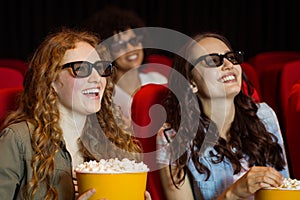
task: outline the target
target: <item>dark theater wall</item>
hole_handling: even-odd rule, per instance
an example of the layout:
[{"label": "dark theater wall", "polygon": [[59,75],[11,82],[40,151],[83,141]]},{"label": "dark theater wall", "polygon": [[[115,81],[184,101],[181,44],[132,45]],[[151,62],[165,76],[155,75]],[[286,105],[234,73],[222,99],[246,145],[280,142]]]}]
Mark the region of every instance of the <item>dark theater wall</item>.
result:
[{"label": "dark theater wall", "polygon": [[249,57],[263,51],[282,50],[294,50],[299,51],[299,40],[300,32],[298,29],[300,17],[299,11],[300,5],[299,0],[279,0],[279,2],[272,0],[209,0],[205,1],[201,0],[150,0],[2,0],[0,4],[0,11],[1,15],[0,22],[1,27],[0,52],[0,57],[26,59],[30,57],[33,51],[44,37],[48,33],[61,26],[77,26],[87,17],[99,9],[108,4],[115,4],[125,8],[129,8],[135,10],[145,21],[148,26],[153,26],[169,28],[190,35],[200,31],[206,31],[210,30],[217,31],[226,35],[232,42],[235,48],[245,51],[247,56]]}]

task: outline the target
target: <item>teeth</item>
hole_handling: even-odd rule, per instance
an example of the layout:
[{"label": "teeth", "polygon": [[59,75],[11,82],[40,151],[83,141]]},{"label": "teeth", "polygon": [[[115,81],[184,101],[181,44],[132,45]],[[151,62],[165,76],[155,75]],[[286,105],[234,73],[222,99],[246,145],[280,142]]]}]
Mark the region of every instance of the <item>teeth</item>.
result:
[{"label": "teeth", "polygon": [[133,60],[137,58],[137,54],[133,54],[133,55],[128,56],[128,60]]},{"label": "teeth", "polygon": [[86,94],[92,94],[99,93],[100,90],[96,88],[93,88],[95,89],[91,89],[85,90],[81,93]]},{"label": "teeth", "polygon": [[235,76],[234,75],[230,75],[222,78],[222,82],[227,82],[228,81],[235,80]]}]

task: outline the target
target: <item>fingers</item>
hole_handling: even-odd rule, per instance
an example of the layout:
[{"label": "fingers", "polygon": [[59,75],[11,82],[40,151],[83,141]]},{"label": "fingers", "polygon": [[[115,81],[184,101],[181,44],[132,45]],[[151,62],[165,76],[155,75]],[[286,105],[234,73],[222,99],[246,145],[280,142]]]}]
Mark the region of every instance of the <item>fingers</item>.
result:
[{"label": "fingers", "polygon": [[171,125],[168,123],[164,123],[162,128],[164,129],[171,128]]},{"label": "fingers", "polygon": [[266,175],[261,178],[263,183],[270,185],[266,187],[278,187],[282,184],[283,180],[283,176],[276,171],[276,173],[266,173]]},{"label": "fingers", "polygon": [[251,168],[251,174],[252,172],[256,180],[256,182],[258,182],[264,186],[265,187],[277,187],[281,185],[284,178],[278,171],[271,167],[255,167]]},{"label": "fingers", "polygon": [[282,184],[283,178],[283,176],[277,171],[273,168],[269,167],[262,167],[254,166],[256,167],[251,167],[247,172],[230,187],[230,191],[234,194],[240,198],[247,198],[248,196],[253,194],[260,189],[270,187],[278,187]]},{"label": "fingers", "polygon": [[147,191],[145,191],[145,200],[152,200],[150,193]]},{"label": "fingers", "polygon": [[282,184],[283,178],[283,177],[278,171],[273,168],[269,167],[252,167],[248,172],[246,175],[247,177],[247,187],[249,192],[252,193],[253,193],[262,188],[273,187],[278,187]]},{"label": "fingers", "polygon": [[96,190],[93,188],[94,189],[89,190],[81,195],[80,194],[80,198],[79,196],[77,200],[87,200],[95,194]]}]

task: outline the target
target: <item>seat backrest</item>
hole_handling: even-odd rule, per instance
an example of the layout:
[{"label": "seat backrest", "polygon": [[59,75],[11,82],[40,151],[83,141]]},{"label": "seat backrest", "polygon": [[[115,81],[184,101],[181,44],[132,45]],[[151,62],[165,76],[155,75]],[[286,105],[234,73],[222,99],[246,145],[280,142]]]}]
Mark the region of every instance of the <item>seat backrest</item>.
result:
[{"label": "seat backrest", "polygon": [[286,114],[288,107],[288,97],[292,87],[299,79],[300,81],[300,60],[296,60],[298,61],[294,61],[286,63],[282,68],[279,80],[280,80],[279,85],[279,97],[278,95],[279,101],[279,109],[281,117],[283,122],[283,126],[285,127],[286,121]]},{"label": "seat backrest", "polygon": [[241,65],[242,68],[250,82],[253,86],[255,88],[255,92],[257,93],[255,97],[255,100],[256,98],[258,102],[259,101],[261,100],[261,91],[259,79],[257,74],[254,68],[250,63],[245,62],[244,61]]},{"label": "seat backrest", "polygon": [[14,69],[18,70],[19,71],[24,75],[28,68],[28,66],[26,62],[22,60],[18,59],[8,58],[1,58],[0,61],[0,66],[8,67]]},{"label": "seat backrest", "polygon": [[141,89],[135,94],[133,98],[131,111],[133,123],[133,128],[135,135],[140,142],[142,146],[144,154],[144,163],[148,165],[150,171],[147,178],[147,189],[150,193],[153,200],[158,200],[165,199],[164,194],[162,190],[159,171],[157,170],[158,166],[156,163],[156,135],[158,131],[166,120],[166,114],[165,110],[162,105],[162,103],[166,95],[168,90],[166,86],[155,84],[149,84],[141,87]]},{"label": "seat backrest", "polygon": [[300,132],[300,80],[292,86],[292,88],[289,93],[288,100],[288,106],[286,114],[286,132],[285,136],[287,143],[288,151],[288,155],[289,155],[293,178],[295,178],[300,179],[300,161],[299,156]]},{"label": "seat backrest", "polygon": [[23,84],[23,78],[24,78],[23,74],[19,71],[15,69],[6,67],[1,67],[0,65],[0,88],[17,87],[21,87]]},{"label": "seat backrest", "polygon": [[142,72],[146,73],[149,72],[157,72],[163,75],[168,78],[170,73],[171,68],[173,61],[171,58],[164,55],[154,54],[153,54],[146,57],[145,62],[146,63],[142,68]]},{"label": "seat backrest", "polygon": [[263,52],[256,55],[247,61],[252,64],[259,77],[260,82],[261,90],[262,101],[266,102],[273,109],[277,115],[284,132],[284,120],[282,116],[281,116],[279,95],[280,79],[283,66],[287,63],[296,60],[300,59],[300,52],[296,51],[271,51],[267,52]]},{"label": "seat backrest", "polygon": [[8,113],[16,108],[19,98],[20,95],[23,89],[22,87],[15,87],[13,88],[0,88],[0,127]]},{"label": "seat backrest", "polygon": [[260,77],[262,71],[267,67],[265,66],[271,65],[275,63],[285,63],[291,61],[300,59],[300,52],[296,51],[266,51],[268,52],[263,52],[259,53],[252,57],[248,59],[248,62],[253,65],[253,66]]}]

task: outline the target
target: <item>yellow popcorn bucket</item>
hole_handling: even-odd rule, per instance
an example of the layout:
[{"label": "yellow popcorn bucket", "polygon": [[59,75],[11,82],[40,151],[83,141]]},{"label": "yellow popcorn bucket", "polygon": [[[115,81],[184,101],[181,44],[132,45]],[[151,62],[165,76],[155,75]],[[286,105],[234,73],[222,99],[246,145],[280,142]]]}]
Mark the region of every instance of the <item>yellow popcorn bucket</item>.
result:
[{"label": "yellow popcorn bucket", "polygon": [[300,190],[292,189],[279,189],[275,188],[277,189],[262,189],[256,192],[255,195],[255,200],[299,200],[300,198]]},{"label": "yellow popcorn bucket", "polygon": [[146,188],[147,172],[110,173],[80,172],[75,170],[77,178],[78,185],[79,195],[95,187],[96,193],[89,200],[95,200],[103,198],[107,198],[109,200],[143,200],[145,199],[144,195]]}]

